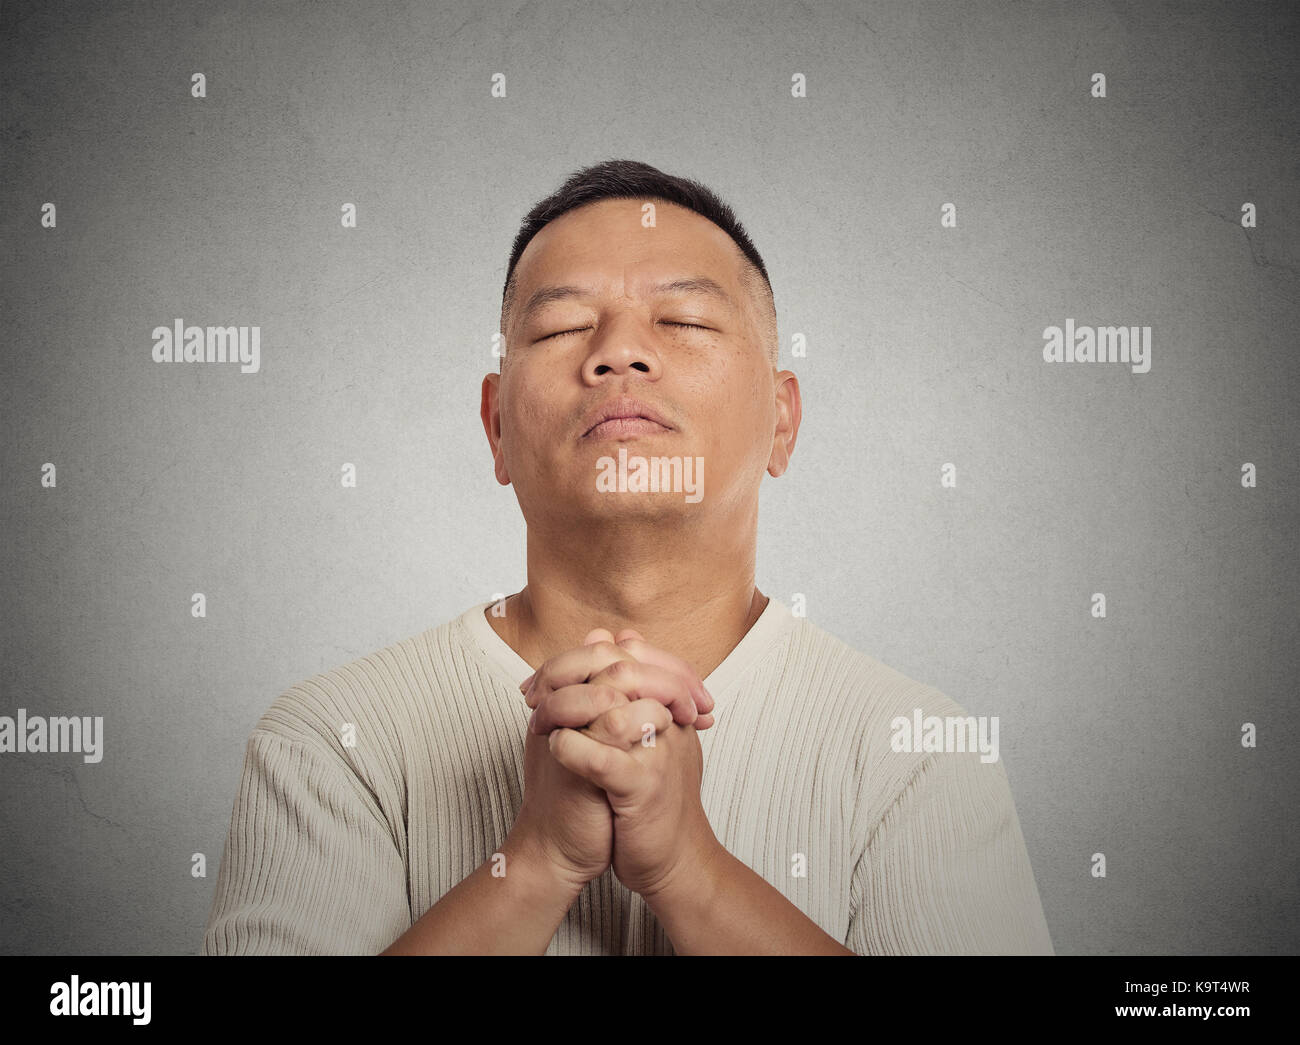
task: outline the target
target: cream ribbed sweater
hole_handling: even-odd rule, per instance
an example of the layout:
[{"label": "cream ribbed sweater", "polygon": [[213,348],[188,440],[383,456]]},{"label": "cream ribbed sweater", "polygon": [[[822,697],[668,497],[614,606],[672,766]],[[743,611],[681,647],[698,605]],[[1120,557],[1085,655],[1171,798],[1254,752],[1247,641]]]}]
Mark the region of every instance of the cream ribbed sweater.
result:
[{"label": "cream ribbed sweater", "polygon": [[[890,744],[894,716],[965,714],[952,700],[840,642],[773,598],[745,637],[705,681],[716,702],[715,725],[699,735],[705,761],[701,801],[718,840],[832,936],[857,953],[1052,953],[1052,946],[1003,766],[972,753],[895,753]],[[533,670],[497,635],[483,614],[489,602],[442,625],[293,686],[272,703],[250,736],[201,953],[378,953],[500,847],[521,804],[526,708],[517,684]],[[671,943],[640,897],[621,886],[610,870],[584,888],[551,941],[548,954],[672,954]]]}]

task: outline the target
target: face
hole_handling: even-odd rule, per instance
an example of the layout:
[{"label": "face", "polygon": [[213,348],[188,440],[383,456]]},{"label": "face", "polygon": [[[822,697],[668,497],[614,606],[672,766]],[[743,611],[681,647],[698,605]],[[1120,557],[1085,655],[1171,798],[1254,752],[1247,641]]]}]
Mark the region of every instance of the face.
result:
[{"label": "face", "polygon": [[[532,239],[516,264],[516,286],[507,322],[502,372],[484,378],[482,412],[500,483],[512,483],[528,524],[570,526],[582,519],[610,521],[672,516],[714,518],[755,509],[762,472],[779,475],[785,468],[798,426],[798,389],[793,374],[775,372],[762,339],[762,313],[744,283],[746,260],[725,232],[693,211],[655,200],[655,226],[643,227],[642,200],[607,200],[577,208],[547,225]],[[601,490],[597,478],[611,476],[625,447],[630,467],[636,457],[704,460],[694,504],[683,489],[648,492]],[[592,428],[593,415],[616,400],[629,400],[658,419],[609,421]]]}]

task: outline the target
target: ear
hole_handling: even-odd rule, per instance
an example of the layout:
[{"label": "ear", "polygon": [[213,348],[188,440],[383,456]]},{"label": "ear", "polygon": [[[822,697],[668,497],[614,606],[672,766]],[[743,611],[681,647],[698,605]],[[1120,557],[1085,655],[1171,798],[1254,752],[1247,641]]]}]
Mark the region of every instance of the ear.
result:
[{"label": "ear", "polygon": [[501,485],[509,485],[510,481],[501,446],[500,413],[499,407],[500,387],[500,374],[490,373],[483,378],[480,414],[493,456],[495,475]]},{"label": "ear", "polygon": [[773,442],[767,470],[774,477],[779,477],[787,468],[794,449],[801,420],[801,399],[797,377],[790,371],[781,371],[776,376],[777,385],[775,395],[778,418],[773,434]]}]

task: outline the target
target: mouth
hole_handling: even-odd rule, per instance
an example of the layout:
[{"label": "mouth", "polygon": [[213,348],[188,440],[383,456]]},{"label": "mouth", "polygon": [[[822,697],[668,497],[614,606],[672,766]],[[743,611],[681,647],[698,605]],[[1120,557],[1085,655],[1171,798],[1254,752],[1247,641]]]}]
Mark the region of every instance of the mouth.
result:
[{"label": "mouth", "polygon": [[665,433],[673,430],[672,426],[653,408],[629,396],[618,396],[604,403],[585,419],[586,428],[581,437],[585,440],[624,439]]},{"label": "mouth", "polygon": [[643,435],[667,432],[671,430],[658,422],[638,415],[634,416],[611,418],[598,423],[585,433],[583,439],[591,439],[627,438]]}]

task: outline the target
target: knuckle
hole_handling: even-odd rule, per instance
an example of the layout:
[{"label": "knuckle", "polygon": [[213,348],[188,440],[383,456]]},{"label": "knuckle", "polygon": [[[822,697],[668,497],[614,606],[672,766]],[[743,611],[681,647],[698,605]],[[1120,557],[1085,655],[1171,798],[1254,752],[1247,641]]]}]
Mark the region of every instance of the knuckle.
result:
[{"label": "knuckle", "polygon": [[596,711],[604,711],[615,707],[622,703],[622,694],[612,686],[603,683],[597,685],[591,694]]},{"label": "knuckle", "polygon": [[616,678],[625,677],[631,669],[633,662],[625,659],[618,659],[609,664],[604,670],[603,674],[610,678]]},{"label": "knuckle", "polygon": [[612,708],[605,712],[605,723],[609,732],[616,736],[621,736],[626,732],[628,724],[628,710],[626,704]]},{"label": "knuckle", "polygon": [[598,774],[608,773],[611,767],[611,757],[614,750],[607,745],[601,744],[591,752],[589,765],[592,771]]}]

